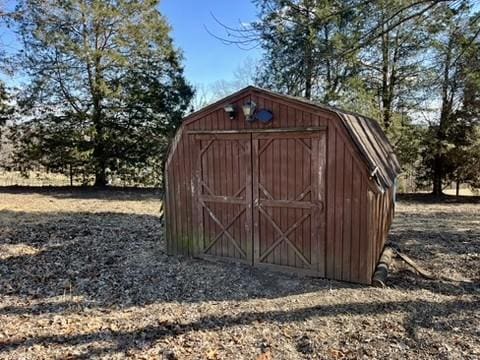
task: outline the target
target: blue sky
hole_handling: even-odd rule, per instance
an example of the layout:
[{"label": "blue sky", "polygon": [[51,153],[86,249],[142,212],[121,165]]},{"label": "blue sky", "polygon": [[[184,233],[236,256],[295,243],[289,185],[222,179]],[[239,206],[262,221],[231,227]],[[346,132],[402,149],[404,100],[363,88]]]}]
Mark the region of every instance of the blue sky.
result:
[{"label": "blue sky", "polygon": [[247,57],[259,58],[259,50],[244,51],[233,45],[225,45],[213,37],[205,29],[205,25],[213,34],[224,35],[222,27],[217,24],[211,14],[225,24],[233,27],[237,26],[242,22],[248,22],[254,20],[256,16],[256,9],[250,0],[227,1],[223,0],[161,0],[160,11],[166,16],[173,29],[173,37],[177,46],[182,49],[185,57],[185,70],[187,79],[194,84],[207,84],[219,80],[231,80],[234,70],[238,68]]},{"label": "blue sky", "polygon": [[[175,44],[183,51],[185,70],[185,74],[189,82],[195,85],[208,85],[218,80],[232,80],[234,71],[248,58],[259,58],[259,50],[245,51],[233,45],[229,46],[223,44],[208,33],[204,27],[208,27],[211,32],[220,35],[224,35],[222,27],[217,24],[211,14],[227,25],[236,26],[241,22],[248,22],[254,20],[256,16],[256,9],[250,0],[227,1],[223,0],[160,0],[160,10],[165,16],[172,27],[172,34]],[[2,26],[0,30],[1,47],[12,54],[17,47],[15,36],[12,31]],[[16,0],[7,0],[5,4],[8,10],[12,10],[16,4]],[[0,76],[11,85],[17,85],[17,79]]]}]

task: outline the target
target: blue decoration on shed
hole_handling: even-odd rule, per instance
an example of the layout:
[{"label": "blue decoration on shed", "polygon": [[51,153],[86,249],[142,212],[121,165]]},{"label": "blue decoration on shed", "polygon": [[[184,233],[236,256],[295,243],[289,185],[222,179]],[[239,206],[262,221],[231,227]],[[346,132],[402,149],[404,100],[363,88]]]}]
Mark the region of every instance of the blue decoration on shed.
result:
[{"label": "blue decoration on shed", "polygon": [[263,123],[267,123],[272,121],[273,119],[273,113],[270,111],[265,109],[261,109],[263,110],[259,110],[255,115],[255,118]]}]

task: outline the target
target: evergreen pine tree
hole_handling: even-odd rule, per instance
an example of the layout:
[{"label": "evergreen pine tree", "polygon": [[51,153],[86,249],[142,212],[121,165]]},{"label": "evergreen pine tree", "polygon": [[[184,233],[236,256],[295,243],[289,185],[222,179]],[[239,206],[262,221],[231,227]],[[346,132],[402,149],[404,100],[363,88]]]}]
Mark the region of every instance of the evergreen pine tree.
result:
[{"label": "evergreen pine tree", "polygon": [[37,160],[47,166],[62,169],[81,164],[82,170],[95,177],[94,185],[105,186],[112,175],[125,179],[144,177],[145,171],[154,174],[154,178],[160,179],[162,153],[166,151],[168,138],[172,136],[189,104],[193,91],[184,79],[180,53],[173,45],[168,24],[158,10],[158,0],[125,1],[121,0],[21,0],[18,6],[19,30],[24,46],[20,58],[30,82],[20,99],[22,120],[17,135],[22,145],[16,155],[23,161]]}]

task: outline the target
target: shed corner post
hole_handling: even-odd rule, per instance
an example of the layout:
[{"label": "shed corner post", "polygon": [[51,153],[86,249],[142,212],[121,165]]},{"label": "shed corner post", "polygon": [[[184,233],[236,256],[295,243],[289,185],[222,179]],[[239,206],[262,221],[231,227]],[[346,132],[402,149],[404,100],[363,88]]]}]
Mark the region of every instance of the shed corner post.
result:
[{"label": "shed corner post", "polygon": [[376,201],[376,194],[372,190],[367,188],[367,232],[366,234],[367,240],[365,243],[366,247],[365,247],[364,251],[366,258],[366,266],[364,270],[365,271],[364,275],[369,285],[372,284],[376,264],[374,264],[375,261],[373,253],[376,245],[376,229],[375,225],[376,219],[376,209],[375,205]]},{"label": "shed corner post", "polygon": [[197,257],[201,254],[203,242],[203,215],[202,217],[203,210],[198,199],[199,189],[197,174],[198,169],[192,169],[191,185],[192,197],[192,233],[190,237],[189,245],[190,251],[190,256]]},{"label": "shed corner post", "polygon": [[164,179],[163,178],[164,185],[163,183],[164,190],[162,198],[163,204],[162,203],[163,215],[164,229],[164,233],[166,244],[166,251],[168,255],[174,255],[173,246],[172,234],[171,227],[172,225],[170,219],[170,199],[169,192],[170,188],[168,178],[169,176],[168,165],[166,162],[163,173]]}]

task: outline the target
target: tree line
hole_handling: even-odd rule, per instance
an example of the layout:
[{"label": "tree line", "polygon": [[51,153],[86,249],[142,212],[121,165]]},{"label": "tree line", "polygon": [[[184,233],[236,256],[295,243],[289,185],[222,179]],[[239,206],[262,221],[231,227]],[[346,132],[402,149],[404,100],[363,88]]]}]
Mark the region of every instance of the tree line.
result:
[{"label": "tree line", "polygon": [[[247,49],[261,47],[261,59],[244,70],[257,85],[290,95],[300,96],[375,118],[387,133],[406,172],[414,173],[418,186],[431,186],[435,195],[440,195],[445,184],[454,181],[480,188],[480,7],[470,0],[253,0],[259,15],[253,22],[234,28],[216,19],[224,28],[225,35],[211,34],[224,43]],[[14,161],[24,168],[40,164],[52,170],[93,181],[95,185],[104,186],[113,177],[150,185],[160,185],[164,158],[171,140],[183,117],[195,103],[195,89],[184,77],[181,51],[174,46],[167,21],[158,10],[159,0],[66,0],[60,1],[20,0],[14,12],[2,16],[15,30],[21,42],[21,51],[8,61],[10,66],[19,69],[27,81],[8,101],[5,87],[0,87],[1,119],[15,119],[8,136],[15,145]],[[229,84],[218,82],[219,91],[228,92]]]},{"label": "tree line", "polygon": [[10,137],[15,146],[14,156],[16,164],[25,170],[39,163],[50,170],[73,175],[97,186],[105,186],[111,177],[157,186],[162,176],[162,162],[171,138],[189,107],[194,91],[184,77],[181,52],[173,44],[168,23],[158,10],[159,1],[152,0],[136,1],[110,0],[64,0],[60,1],[20,0],[9,20],[20,39],[21,49],[12,61],[17,65],[28,82],[15,95],[15,125]]},{"label": "tree line", "polygon": [[363,114],[378,120],[390,139],[405,171],[414,173],[419,187],[432,187],[434,195],[440,195],[445,184],[451,182],[466,183],[476,188],[480,187],[480,131],[479,127],[480,101],[480,8],[474,1],[360,0],[254,0],[259,12],[257,20],[236,28],[218,21],[225,31],[225,35],[211,34],[224,43],[247,49],[261,47],[263,55],[257,67],[255,81],[258,85],[291,95],[304,97]]}]

